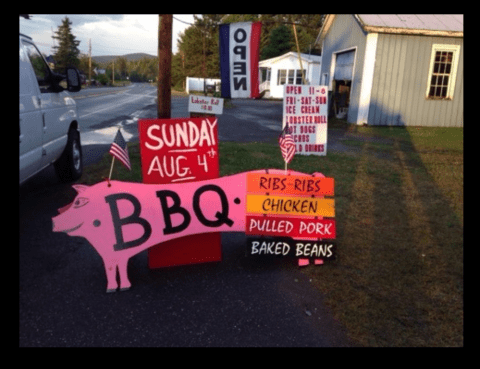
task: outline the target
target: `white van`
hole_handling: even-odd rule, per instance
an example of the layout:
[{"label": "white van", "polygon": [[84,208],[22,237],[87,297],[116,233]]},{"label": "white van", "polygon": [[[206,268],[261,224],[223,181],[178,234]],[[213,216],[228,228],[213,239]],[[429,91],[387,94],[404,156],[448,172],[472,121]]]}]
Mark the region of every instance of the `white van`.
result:
[{"label": "white van", "polygon": [[[52,72],[42,55],[36,47],[30,37],[20,34],[19,81],[19,166],[20,172],[19,179],[20,185],[34,175],[49,165],[54,163],[57,174],[63,182],[77,179],[81,176],[83,167],[78,116],[76,104],[67,91],[76,92],[80,90],[81,84],[78,70],[73,67],[66,68],[66,76]],[[66,78],[67,88],[62,87],[59,83]]]}]

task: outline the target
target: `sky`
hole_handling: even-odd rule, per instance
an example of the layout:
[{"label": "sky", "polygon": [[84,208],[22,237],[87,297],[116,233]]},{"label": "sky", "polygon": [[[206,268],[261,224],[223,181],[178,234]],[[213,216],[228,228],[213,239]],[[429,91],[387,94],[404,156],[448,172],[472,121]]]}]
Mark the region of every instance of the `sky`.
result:
[{"label": "sky", "polygon": [[[158,14],[139,15],[115,14],[89,14],[85,15],[79,14],[30,14],[30,19],[20,18],[19,24],[20,32],[31,37],[41,52],[47,55],[53,54],[52,46],[55,40],[51,37],[61,24],[63,19],[67,16],[71,22],[72,33],[80,43],[79,48],[82,53],[88,54],[89,46],[89,40],[91,38],[92,56],[113,55],[123,55],[133,53],[146,53],[157,57],[158,50],[158,26],[159,18]],[[172,34],[172,52],[177,53],[177,42],[178,34],[188,28],[190,24],[194,22],[193,14],[174,14]],[[180,21],[191,23],[186,24]]]}]

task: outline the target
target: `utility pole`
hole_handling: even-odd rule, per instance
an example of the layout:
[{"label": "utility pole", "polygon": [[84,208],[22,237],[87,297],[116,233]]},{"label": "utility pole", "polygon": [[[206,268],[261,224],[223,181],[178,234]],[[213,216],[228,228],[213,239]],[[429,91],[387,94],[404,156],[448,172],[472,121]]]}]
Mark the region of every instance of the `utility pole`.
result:
[{"label": "utility pole", "polygon": [[89,40],[89,82],[91,86],[91,37]]},{"label": "utility pole", "polygon": [[158,49],[159,67],[157,91],[158,104],[157,109],[157,117],[161,119],[171,119],[171,64],[172,42],[172,23],[173,21],[172,14],[159,14]]},{"label": "utility pole", "polygon": [[185,90],[185,66],[184,53],[185,52],[181,51],[182,63],[182,69],[183,83],[182,81],[183,85],[183,90]]},{"label": "utility pole", "polygon": [[297,35],[295,23],[293,23],[293,27],[296,44],[298,57],[299,61],[303,84],[306,85],[306,80],[303,71],[303,69],[301,55],[298,40]]},{"label": "utility pole", "polygon": [[205,30],[204,28],[203,35],[203,68],[204,86],[204,95],[207,96],[206,81],[206,47],[205,43],[206,35],[206,26],[204,23]]}]

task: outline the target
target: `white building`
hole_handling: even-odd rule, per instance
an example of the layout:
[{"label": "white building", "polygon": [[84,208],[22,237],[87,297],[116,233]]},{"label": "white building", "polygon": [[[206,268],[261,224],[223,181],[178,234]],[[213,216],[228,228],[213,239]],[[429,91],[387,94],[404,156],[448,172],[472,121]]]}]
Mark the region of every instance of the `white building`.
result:
[{"label": "white building", "polygon": [[[260,93],[265,92],[264,97],[279,98],[283,98],[284,84],[303,84],[299,57],[297,52],[289,52],[285,54],[274,58],[264,60],[259,62]],[[321,56],[305,54],[301,53],[301,59],[302,67],[304,71],[304,76],[307,85],[320,85]]]}]

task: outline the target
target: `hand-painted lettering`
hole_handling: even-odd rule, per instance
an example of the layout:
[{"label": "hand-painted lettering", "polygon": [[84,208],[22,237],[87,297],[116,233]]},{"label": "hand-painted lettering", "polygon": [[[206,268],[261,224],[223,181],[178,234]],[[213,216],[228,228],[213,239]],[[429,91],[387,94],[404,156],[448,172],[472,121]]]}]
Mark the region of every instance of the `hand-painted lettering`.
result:
[{"label": "hand-painted lettering", "polygon": [[329,242],[321,242],[298,240],[299,241],[286,238],[262,238],[258,239],[254,238],[247,238],[247,256],[278,256],[291,257],[312,258],[316,258],[332,260],[336,258],[336,244]]},{"label": "hand-painted lettering", "polygon": [[[206,185],[199,188],[195,193],[193,197],[193,208],[196,215],[200,222],[204,225],[208,227],[218,227],[224,224],[226,224],[232,228],[234,221],[228,218],[229,213],[229,209],[228,200],[226,196],[224,191],[219,186],[213,185]],[[214,221],[207,219],[204,215],[200,206],[200,197],[203,193],[208,191],[211,191],[217,193],[221,201],[221,205],[222,209],[215,214],[216,218]]]},{"label": "hand-painted lettering", "polygon": [[[180,206],[181,202],[180,198],[176,192],[168,190],[162,190],[156,192],[157,197],[159,198],[165,223],[165,227],[163,231],[164,235],[166,235],[180,232],[186,229],[190,223],[191,219],[190,215],[186,209]],[[183,222],[176,226],[172,226],[172,222],[171,218],[172,214],[181,214],[183,217]],[[169,207],[167,203],[167,197],[173,199],[173,205]]]},{"label": "hand-painted lettering", "polygon": [[[126,193],[119,193],[105,196],[105,200],[110,207],[115,234],[116,242],[113,246],[115,251],[121,250],[137,246],[143,244],[150,237],[152,230],[149,222],[145,219],[140,217],[141,207],[139,200],[133,195]],[[122,231],[122,227],[129,224],[138,224],[142,226],[144,230],[143,235],[137,239],[126,242],[124,240]],[[129,216],[120,219],[119,209],[117,204],[119,200],[125,200],[130,202],[134,208],[133,213]]]}]

